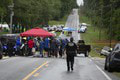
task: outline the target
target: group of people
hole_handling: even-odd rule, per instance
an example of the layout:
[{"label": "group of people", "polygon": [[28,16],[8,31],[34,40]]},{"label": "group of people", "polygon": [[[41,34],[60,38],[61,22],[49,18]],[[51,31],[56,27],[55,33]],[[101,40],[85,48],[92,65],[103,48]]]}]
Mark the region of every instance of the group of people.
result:
[{"label": "group of people", "polygon": [[37,51],[38,52],[39,50],[39,56],[42,57],[53,57],[51,56],[55,57],[59,57],[57,56],[62,57],[63,57],[66,44],[68,43],[68,40],[66,39],[58,39],[53,37],[39,38],[40,37],[36,38],[32,38],[26,39],[23,37],[21,41],[21,44],[19,38],[16,42],[17,46],[19,46],[18,49],[21,45],[21,47],[23,50],[22,54],[23,53],[24,55],[25,51],[24,53],[25,49],[24,51],[25,44],[27,46],[28,54],[29,55],[34,55],[35,51]]},{"label": "group of people", "polygon": [[[8,41],[8,43],[6,49],[8,48],[7,52],[8,52],[10,56],[14,53],[13,52],[14,50],[16,54],[19,55],[28,55],[26,56],[34,55],[34,51],[39,51],[40,58],[41,57],[46,57],[44,56],[51,57],[55,57],[57,58],[58,56],[62,58],[65,52],[66,54],[67,68],[69,72],[71,68],[71,70],[73,70],[74,58],[74,57],[76,54],[77,49],[77,45],[72,41],[74,41],[73,38],[70,38],[70,40],[66,39],[58,39],[53,37],[47,38],[49,37],[44,38],[40,38],[28,37],[22,37],[21,39],[19,36],[15,42],[15,43],[16,44],[10,43],[14,41]],[[4,45],[3,47],[5,47]]]},{"label": "group of people", "polygon": [[[60,58],[61,57],[65,54],[63,53],[66,53],[67,69],[68,71],[72,70],[73,72],[74,58],[76,56],[77,50],[77,44],[73,42],[74,40],[72,36],[70,39],[71,40],[66,39],[62,39],[48,38],[42,38],[44,39],[39,38],[36,40],[33,41],[35,42],[31,41],[33,42],[28,41],[28,45],[33,44],[37,44],[34,46],[37,46],[39,51],[40,51],[40,56],[43,57],[44,57],[43,49],[44,50],[48,53],[46,53],[48,57],[55,56],[53,57],[58,57],[58,52],[59,54]],[[31,49],[33,47],[32,45]]]}]

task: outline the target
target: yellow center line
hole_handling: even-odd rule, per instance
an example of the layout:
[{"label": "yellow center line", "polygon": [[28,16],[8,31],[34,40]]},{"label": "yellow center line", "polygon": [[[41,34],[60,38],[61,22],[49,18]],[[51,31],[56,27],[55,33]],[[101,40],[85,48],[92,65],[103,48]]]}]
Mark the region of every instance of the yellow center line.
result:
[{"label": "yellow center line", "polygon": [[47,62],[44,63],[33,71],[29,74],[23,79],[21,80],[27,80],[29,78],[36,72],[41,68],[47,64],[49,63]]},{"label": "yellow center line", "polygon": [[48,67],[48,64],[46,64],[45,67]]},{"label": "yellow center line", "polygon": [[39,76],[39,73],[34,74],[36,75],[32,75],[35,77]]}]

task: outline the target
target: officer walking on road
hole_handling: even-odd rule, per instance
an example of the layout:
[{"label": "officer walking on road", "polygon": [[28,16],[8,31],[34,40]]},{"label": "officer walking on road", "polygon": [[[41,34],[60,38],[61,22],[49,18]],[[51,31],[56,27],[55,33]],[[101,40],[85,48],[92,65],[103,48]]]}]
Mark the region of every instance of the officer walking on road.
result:
[{"label": "officer walking on road", "polygon": [[66,56],[67,66],[67,70],[70,71],[70,67],[73,72],[74,59],[75,54],[76,56],[77,46],[73,41],[74,40],[71,36],[70,40],[71,41],[67,43],[66,48]]}]

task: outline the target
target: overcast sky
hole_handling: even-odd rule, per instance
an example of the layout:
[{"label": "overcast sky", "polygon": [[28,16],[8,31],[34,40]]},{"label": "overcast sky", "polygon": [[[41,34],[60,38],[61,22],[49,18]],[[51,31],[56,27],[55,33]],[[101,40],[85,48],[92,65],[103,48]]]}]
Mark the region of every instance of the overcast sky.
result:
[{"label": "overcast sky", "polygon": [[83,0],[77,0],[78,5],[79,5],[83,4]]}]

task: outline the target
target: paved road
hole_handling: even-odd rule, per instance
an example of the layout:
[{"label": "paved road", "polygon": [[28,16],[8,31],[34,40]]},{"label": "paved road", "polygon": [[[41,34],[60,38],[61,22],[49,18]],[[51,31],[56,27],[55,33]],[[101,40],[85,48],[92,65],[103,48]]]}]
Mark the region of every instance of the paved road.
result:
[{"label": "paved road", "polygon": [[[69,15],[67,21],[65,25],[65,27],[69,27],[76,28],[78,30],[79,24],[79,20],[78,9],[73,9],[72,14]],[[72,38],[73,36],[75,41],[77,44],[78,40],[82,39],[80,37],[80,33],[79,35],[78,31],[74,31],[72,33]]]},{"label": "paved road", "polygon": [[120,73],[118,72],[109,73],[109,72],[104,70],[105,58],[91,58],[94,63],[99,67],[100,67],[102,71],[104,71],[107,75],[111,77],[112,80],[120,80],[120,77],[118,77],[113,73]]},{"label": "paved road", "polygon": [[[102,68],[97,64],[96,66],[95,61],[98,61],[98,59],[86,58],[82,55],[78,55],[75,59],[74,71],[72,72],[67,72],[66,60],[62,58],[36,58],[28,57],[30,58],[24,57],[14,57],[2,60],[0,60],[0,80],[118,80],[120,79],[116,77],[109,73],[107,73],[102,70],[103,68],[102,66]],[[99,62],[101,61],[100,59]]]},{"label": "paved road", "polygon": [[[47,59],[34,58],[20,57],[11,57],[11,58],[0,60],[0,80],[22,80],[25,76],[31,72],[39,66],[43,64],[46,60]],[[47,60],[49,60],[48,58]]]}]

